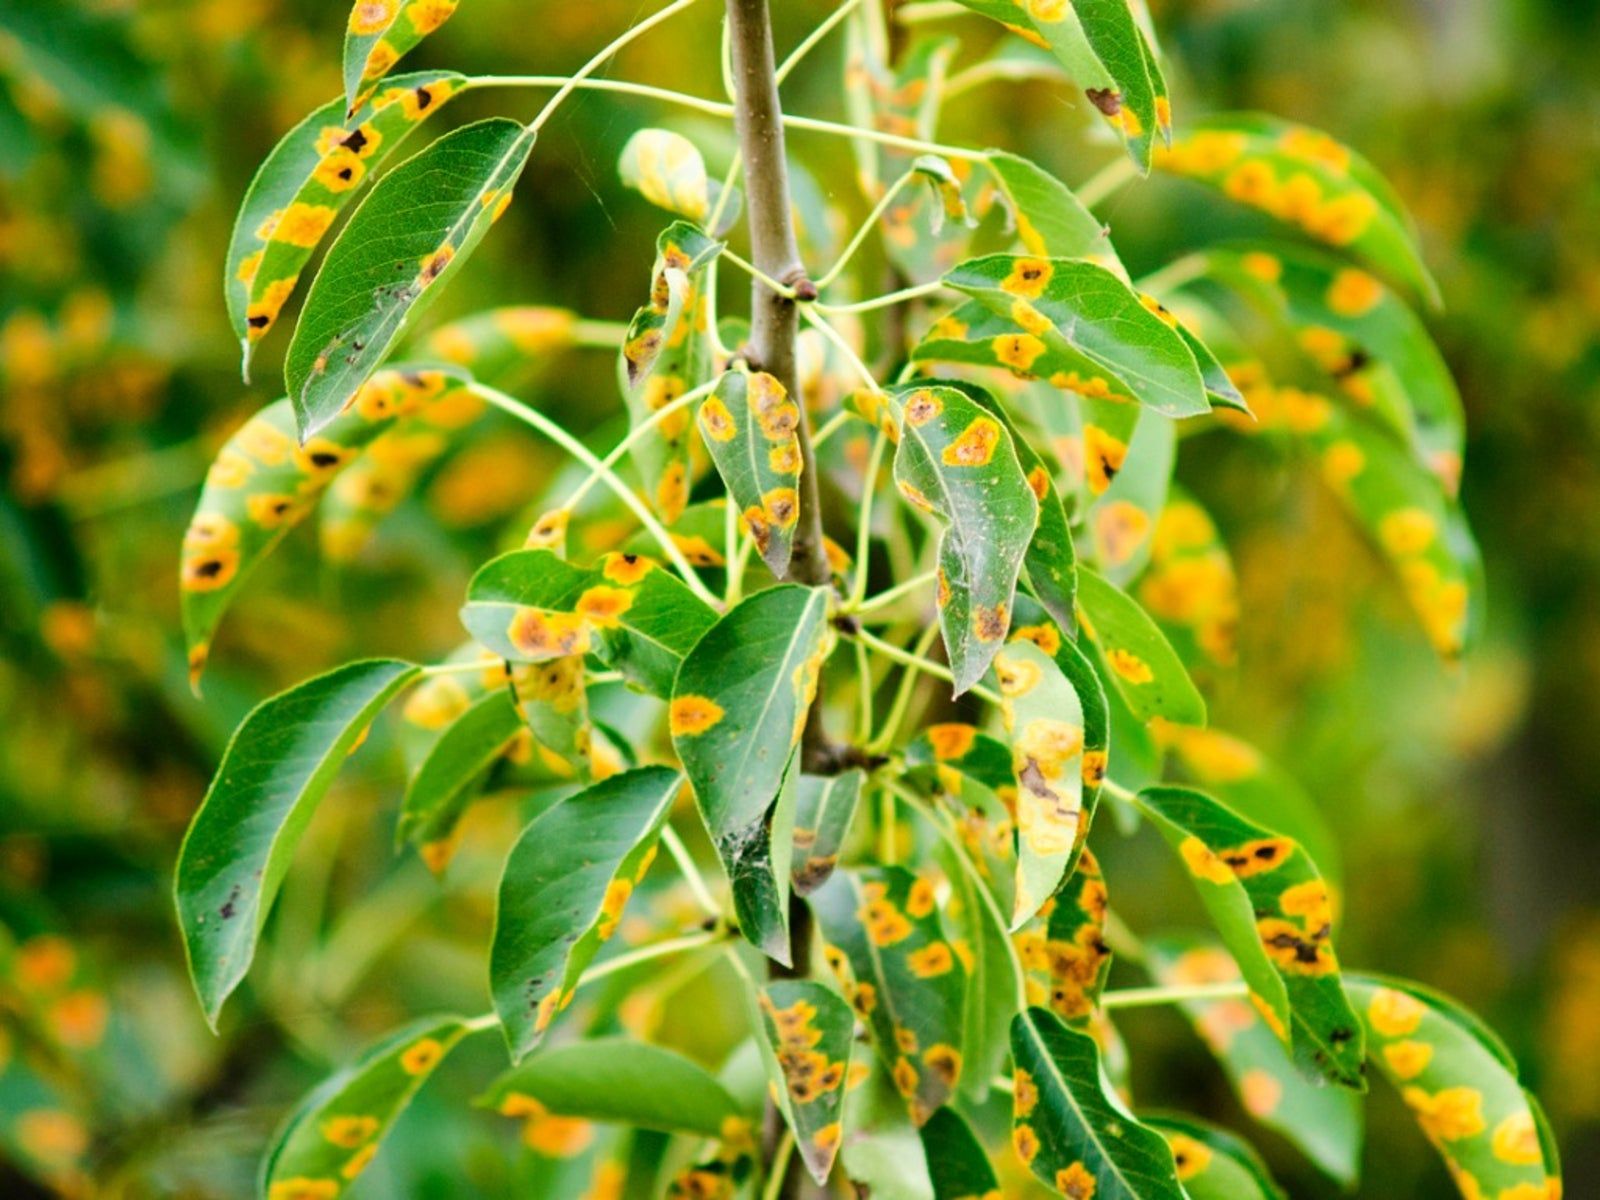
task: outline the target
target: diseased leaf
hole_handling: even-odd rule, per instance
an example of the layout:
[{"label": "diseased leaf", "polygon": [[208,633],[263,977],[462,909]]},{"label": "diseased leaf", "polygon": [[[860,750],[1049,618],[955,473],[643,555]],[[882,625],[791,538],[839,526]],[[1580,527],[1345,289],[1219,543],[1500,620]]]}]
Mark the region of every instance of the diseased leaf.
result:
[{"label": "diseased leaf", "polygon": [[711,1073],[674,1050],[623,1037],[585,1039],[544,1049],[536,1056],[499,1076],[476,1102],[510,1117],[538,1119],[554,1116],[616,1123],[668,1133],[687,1133],[718,1139],[744,1118],[734,1098]]},{"label": "diseased leaf", "polygon": [[932,154],[922,154],[912,161],[910,171],[926,180],[936,207],[930,208],[934,235],[941,233],[945,221],[951,221],[968,228],[974,228],[978,224],[969,211],[963,193],[964,183],[948,159]]},{"label": "diseased leaf", "polygon": [[553,356],[578,344],[578,317],[569,310],[552,306],[502,306],[462,316],[429,332],[420,343],[419,353],[430,359],[440,360],[468,370],[476,381],[511,390]]},{"label": "diseased leaf", "polygon": [[945,1106],[936,1111],[919,1131],[935,1200],[977,1200],[1000,1195],[998,1181],[984,1149],[969,1125],[953,1107]]},{"label": "diseased leaf", "polygon": [[279,1130],[262,1166],[260,1194],[273,1200],[282,1196],[313,1196],[334,1200],[345,1192],[376,1155],[385,1136],[446,1055],[471,1030],[465,1019],[453,1017],[424,1017],[387,1036],[309,1094]]},{"label": "diseased leaf", "polygon": [[793,888],[799,895],[808,895],[824,884],[834,871],[857,808],[866,774],[857,767],[835,775],[827,776],[801,775],[798,781],[793,835],[795,852],[791,870]]},{"label": "diseased leaf", "polygon": [[624,905],[654,858],[657,837],[683,779],[669,768],[650,766],[617,774],[555,804],[526,827],[510,854],[500,887],[490,961],[491,990],[514,1061],[520,1061],[538,1045],[557,1012],[572,998],[579,976],[618,925]]},{"label": "diseased leaf", "polygon": [[914,506],[935,516],[944,525],[939,542],[938,612],[958,696],[966,691],[984,675],[1009,630],[1017,582],[1038,518],[1038,505],[1004,425],[962,390],[943,385],[917,386],[859,399],[870,407],[875,402],[882,411],[865,413],[898,440],[893,470],[899,492]]},{"label": "diseased leaf", "polygon": [[1072,3],[1040,3],[1035,0],[960,0],[964,7],[993,18],[1031,42],[1051,50],[1090,102],[1125,139],[1129,154],[1142,170],[1149,170],[1155,137],[1169,138],[1171,119],[1165,79],[1127,0],[1076,0]]},{"label": "diseased leaf", "polygon": [[348,22],[343,55],[343,73],[348,110],[353,111],[373,93],[395,63],[422,40],[441,26],[456,10],[459,0],[355,0]]},{"label": "diseased leaf", "polygon": [[462,812],[496,763],[501,759],[524,725],[512,698],[503,689],[487,692],[444,729],[410,780],[403,800],[397,830],[398,839],[418,846],[425,862],[437,873],[447,864],[453,847],[452,835]]},{"label": "diseased leaf", "polygon": [[1103,937],[1108,893],[1097,861],[1086,848],[1072,873],[1062,879],[1046,908],[1022,926],[1012,940],[1025,973],[1029,1003],[1049,1010],[1070,1026],[1088,1032],[1090,1018],[1097,1006],[1111,967],[1111,952]]},{"label": "diseased leaf", "polygon": [[248,575],[315,506],[325,489],[378,437],[400,420],[414,419],[448,425],[463,409],[475,413],[478,403],[451,373],[432,368],[401,368],[379,372],[363,387],[352,406],[316,437],[298,445],[290,401],[280,400],[259,411],[227,441],[210,468],[196,510],[184,537],[180,579],[191,682],[196,686],[206,664],[214,631]]},{"label": "diseased leaf", "polygon": [[[999,364],[1024,374],[1049,377],[1068,389],[1131,397],[1167,416],[1195,416],[1211,410],[1203,379],[1193,353],[1174,327],[1175,320],[1133,292],[1126,283],[1104,267],[1074,259],[990,255],[960,263],[943,277],[950,288],[968,294],[1021,331],[1003,331],[990,340],[990,351]],[[946,317],[929,335],[948,336],[953,328]],[[952,319],[965,325],[962,308]]]},{"label": "diseased leaf", "polygon": [[547,549],[514,550],[487,563],[473,576],[461,615],[465,628],[484,647],[514,663],[537,663],[592,652],[646,691],[668,697],[681,660],[716,620],[716,613],[675,576],[640,554],[609,554],[593,567],[576,567]]},{"label": "diseased leaf", "polygon": [[773,375],[733,370],[722,375],[713,394],[700,403],[698,421],[704,442],[733,502],[739,507],[743,527],[774,574],[782,578],[788,570],[800,507],[798,484],[803,465],[797,432],[801,418],[800,407]]},{"label": "diseased leaf", "polygon": [[1178,657],[1149,616],[1132,599],[1094,571],[1080,566],[1078,573],[1078,601],[1083,631],[1099,651],[1111,682],[1136,717],[1145,723],[1158,717],[1180,724],[1203,726],[1206,720],[1206,706]]},{"label": "diseased leaf", "polygon": [[333,422],[387,355],[413,315],[419,314],[467,259],[505,207],[532,148],[534,133],[516,122],[497,117],[454,130],[394,169],[373,188],[330,248],[309,293],[287,355],[284,374],[303,439],[311,437]]},{"label": "diseased leaf", "polygon": [[1416,248],[1412,224],[1390,186],[1367,161],[1320,130],[1258,113],[1214,114],[1186,124],[1184,135],[1154,156],[1159,168],[1216,188],[1235,201],[1264,212],[1325,244],[1341,247],[1438,304],[1438,291]]},{"label": "diseased leaf", "polygon": [[[622,183],[640,193],[650,203],[696,222],[704,222],[718,202],[722,190],[719,182],[709,178],[704,160],[696,146],[686,137],[670,130],[646,127],[631,135],[620,156],[618,167]],[[738,194],[736,190],[724,208],[721,227],[731,225],[739,210]]]},{"label": "diseased leaf", "polygon": [[886,1071],[876,1059],[869,1055],[859,1057],[852,1067],[852,1075],[859,1077],[848,1082],[844,1125],[848,1131],[840,1155],[844,1175],[858,1191],[865,1188],[874,1200],[930,1200],[932,1189],[918,1131]]},{"label": "diseased leaf", "polygon": [[962,1038],[966,971],[943,928],[932,883],[899,866],[840,871],[810,901],[826,942],[826,956],[854,1009],[870,1030],[879,1056],[918,1125],[952,1097],[963,1070]]},{"label": "diseased leaf", "polygon": [[1012,1024],[1012,1051],[1014,1063],[1013,1148],[1035,1176],[1065,1195],[1092,1196],[1097,1200],[1185,1200],[1169,1147],[1161,1135],[1137,1121],[1107,1087],[1094,1039],[1070,1028],[1045,1009],[1032,1007],[1017,1015]]},{"label": "diseased leaf", "polygon": [[718,619],[685,657],[673,688],[668,720],[675,750],[694,789],[698,806],[732,884],[735,907],[744,936],[770,956],[786,963],[790,952],[787,919],[793,810],[779,803],[786,781],[799,774],[791,768],[834,636],[828,621],[829,590],[782,585],[749,596]]},{"label": "diseased leaf", "polygon": [[207,1020],[214,1028],[222,1005],[247,972],[261,929],[302,834],[345,759],[362,740],[372,720],[400,690],[417,678],[422,668],[390,658],[354,662],[301,684],[266,701],[253,710],[235,732],[212,783],[184,838],[175,873],[175,897],[190,973]]},{"label": "diseased leaf", "polygon": [[514,666],[511,671],[512,692],[520,715],[539,746],[548,751],[577,778],[585,781],[603,774],[591,753],[595,748],[586,687],[584,654],[579,653],[542,662]]},{"label": "diseased leaf", "polygon": [[1225,672],[1237,663],[1236,633],[1239,616],[1237,582],[1231,557],[1208,513],[1182,488],[1174,483],[1156,521],[1150,544],[1149,565],[1135,586],[1136,599],[1155,621],[1193,675],[1205,668]]},{"label": "diseased leaf", "polygon": [[1010,928],[1015,931],[1038,912],[1059,886],[1078,843],[1082,818],[1084,729],[1082,708],[1076,692],[1051,657],[1028,639],[1009,642],[993,660],[1010,744],[1016,785],[1017,881]]},{"label": "diseased leaf", "polygon": [[984,160],[995,179],[1016,227],[1016,236],[1028,254],[1042,258],[1069,258],[1089,260],[1125,278],[1125,271],[1110,240],[1107,227],[1085,207],[1065,184],[1036,164],[1009,152],[990,150]]},{"label": "diseased leaf", "polygon": [[1333,914],[1328,888],[1299,844],[1245,819],[1203,792],[1177,787],[1149,787],[1138,793],[1138,803],[1181,857],[1227,947],[1239,965],[1258,1013],[1305,1069],[1345,1087],[1364,1091],[1361,1030],[1343,988],[1331,939]]},{"label": "diseased leaf", "polygon": [[1542,1115],[1518,1081],[1516,1064],[1499,1040],[1472,1015],[1448,998],[1411,982],[1372,976],[1355,976],[1346,982],[1366,1029],[1371,1060],[1398,1090],[1425,1135],[1441,1154],[1463,1196],[1529,1197],[1560,1194],[1560,1165],[1544,1135]]},{"label": "diseased leaf", "polygon": [[[1123,588],[1140,575],[1150,559],[1157,522],[1168,495],[1176,459],[1176,422],[1156,412],[1140,412],[1121,465],[1089,508],[1086,518],[1099,571],[1112,583]],[[1085,401],[1086,412],[1104,408],[1108,402]]]},{"label": "diseased leaf", "polygon": [[812,980],[787,980],[771,983],[755,992],[761,1049],[773,1095],[786,1123],[794,1133],[795,1147],[818,1185],[825,1185],[843,1139],[842,1115],[856,1022],[850,1006],[832,988]]},{"label": "diseased leaf", "polygon": [[[1363,1124],[1362,1098],[1345,1088],[1327,1087],[1310,1081],[1294,1064],[1255,1008],[1243,999],[1183,1000],[1179,1006],[1222,1066],[1244,1111],[1297,1146],[1316,1166],[1347,1190],[1354,1190],[1360,1166]],[[1165,934],[1146,937],[1147,965],[1161,986],[1189,986],[1232,982],[1241,978],[1232,956],[1208,936]]]},{"label": "diseased leaf", "polygon": [[225,262],[225,293],[231,325],[241,345],[246,379],[255,346],[273,326],[305,266],[335,219],[368,179],[418,124],[441,108],[460,89],[466,77],[450,72],[423,72],[395,78],[381,98],[363,104],[346,119],[344,101],[336,99],[318,109],[283,137],[260,165],[240,205]]},{"label": "diseased leaf", "polygon": [[1179,1178],[1190,1200],[1287,1200],[1258,1154],[1249,1144],[1225,1129],[1193,1118],[1162,1115],[1146,1119],[1146,1123],[1161,1133],[1171,1147]]},{"label": "diseased leaf", "polygon": [[[626,332],[619,367],[631,419],[636,426],[680,396],[710,380],[714,369],[709,329],[709,301],[703,290],[705,270],[723,248],[694,224],[676,221],[659,235],[648,304],[638,309]],[[665,524],[675,523],[688,501],[692,416],[683,409],[659,422],[651,433],[635,444],[630,455],[645,480],[645,493]]]}]

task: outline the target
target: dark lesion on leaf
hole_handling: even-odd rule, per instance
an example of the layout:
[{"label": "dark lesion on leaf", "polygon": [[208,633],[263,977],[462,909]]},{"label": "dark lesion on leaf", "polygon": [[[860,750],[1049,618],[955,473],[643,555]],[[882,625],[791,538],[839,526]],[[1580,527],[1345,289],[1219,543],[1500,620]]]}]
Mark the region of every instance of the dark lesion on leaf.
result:
[{"label": "dark lesion on leaf", "polygon": [[1096,108],[1108,117],[1114,117],[1120,113],[1122,106],[1120,92],[1113,88],[1090,88],[1085,90],[1085,95]]}]

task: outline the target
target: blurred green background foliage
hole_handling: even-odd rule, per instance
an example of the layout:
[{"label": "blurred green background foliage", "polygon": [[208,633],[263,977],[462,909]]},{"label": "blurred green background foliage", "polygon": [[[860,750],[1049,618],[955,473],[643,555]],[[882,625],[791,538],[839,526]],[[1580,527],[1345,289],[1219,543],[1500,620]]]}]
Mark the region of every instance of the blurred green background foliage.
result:
[{"label": "blurred green background foliage", "polygon": [[[0,1194],[32,1196],[51,1162],[63,1189],[108,1196],[244,1196],[260,1146],[291,1101],[362,1042],[418,1011],[483,1007],[482,958],[498,864],[517,820],[510,806],[476,809],[448,889],[391,849],[388,827],[404,776],[394,753],[363,753],[316,820],[243,1003],[213,1039],[188,992],[168,892],[176,846],[234,723],[261,696],[357,654],[446,655],[461,638],[455,610],[471,568],[526,528],[526,511],[558,466],[550,450],[513,425],[489,420],[429,474],[352,565],[331,566],[301,529],[255,578],[214,650],[204,704],[189,694],[178,619],[177,552],[202,476],[221,440],[277,392],[283,331],[258,354],[254,384],[242,385],[221,301],[221,266],[233,213],[255,166],[286,129],[337,92],[344,6],[300,0],[0,0],[0,912],[1,1010],[40,996],[66,1064],[61,1104],[75,1122],[0,1128]],[[1600,7],[1590,0],[1169,0],[1151,5],[1173,83],[1175,115],[1256,108],[1326,129],[1387,173],[1414,213],[1447,307],[1428,320],[1460,383],[1469,419],[1463,499],[1488,561],[1490,631],[1459,671],[1445,672],[1414,629],[1398,591],[1325,494],[1251,441],[1206,437],[1184,447],[1179,477],[1216,515],[1241,573],[1240,667],[1212,693],[1217,725],[1248,734],[1305,784],[1338,830],[1349,898],[1342,959],[1445,987],[1502,1032],[1551,1113],[1574,1182],[1600,1175],[1600,703],[1600,75]],[[426,318],[425,329],[493,303],[546,303],[624,321],[646,285],[659,217],[616,182],[616,153],[640,123],[677,127],[725,164],[729,128],[624,96],[578,95],[548,129],[494,245]],[[538,1157],[505,1122],[466,1105],[498,1049],[471,1044],[423,1097],[357,1194],[427,1196],[540,1194]],[[476,0],[407,63],[503,73],[566,71],[643,10],[632,0],[553,4]],[[1076,182],[1118,153],[1083,136],[1092,123],[1063,87],[1035,82],[989,86],[950,115],[939,136],[980,145],[1002,140]],[[1135,275],[1252,220],[1180,182],[1156,177],[1102,208]],[[1241,1118],[1219,1074],[1175,1013],[1143,1011],[1126,1019],[1140,1101]],[[1450,1182],[1393,1097],[1378,1090],[1370,1106],[1365,1196],[1447,1196]],[[611,72],[713,97],[720,89],[710,11],[625,51]],[[549,364],[524,394],[580,432],[616,424],[621,410],[610,356],[575,351]],[[676,991],[665,982],[608,1018],[722,1057],[715,971]],[[1184,908],[1190,885],[1135,842],[1123,854],[1120,906],[1136,925]],[[832,199],[863,213],[847,146],[797,134],[790,148]],[[789,108],[841,118],[841,54],[822,51],[785,88]],[[1284,1142],[1257,1136],[1293,1195],[1334,1194]],[[533,112],[538,96],[502,92],[463,97],[444,120]],[[779,46],[795,43],[829,10],[819,1],[779,5]],[[650,902],[663,919],[689,902],[664,888]],[[971,57],[999,32],[969,19]]]}]

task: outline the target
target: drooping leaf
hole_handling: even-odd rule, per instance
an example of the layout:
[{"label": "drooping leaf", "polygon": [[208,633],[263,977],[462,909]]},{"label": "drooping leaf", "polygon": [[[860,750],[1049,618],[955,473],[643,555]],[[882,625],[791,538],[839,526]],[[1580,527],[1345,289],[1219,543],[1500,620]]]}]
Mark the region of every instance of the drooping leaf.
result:
[{"label": "drooping leaf", "polygon": [[994,177],[1015,224],[1017,237],[1028,254],[1042,258],[1073,258],[1089,260],[1125,278],[1126,273],[1111,242],[1105,224],[1093,215],[1065,184],[1033,162],[1005,151],[989,151],[984,161]]},{"label": "drooping leaf", "polygon": [[1082,709],[1077,693],[1050,656],[1029,640],[1007,642],[994,661],[1016,781],[1017,876],[1014,905],[1010,920],[1012,931],[1034,916],[1057,889],[1078,843],[1082,814],[1084,730]]},{"label": "drooping leaf", "polygon": [[800,408],[776,378],[766,373],[731,370],[722,376],[713,395],[701,402],[697,417],[704,442],[733,502],[738,506],[744,528],[775,575],[783,577],[788,570],[799,513],[798,484],[803,465],[797,431],[801,417]]},{"label": "drooping leaf", "polygon": [[968,1124],[954,1108],[946,1106],[936,1111],[919,1130],[935,1200],[983,1200],[1000,1195],[998,1181],[983,1146]]},{"label": "drooping leaf", "polygon": [[[999,364],[1025,374],[1061,376],[1061,386],[1128,397],[1171,417],[1195,416],[1211,410],[1198,363],[1168,314],[1157,312],[1110,270],[1089,262],[1072,259],[988,255],[963,262],[944,275],[947,285],[968,295],[1021,331],[1004,331],[991,340],[989,349]],[[964,307],[952,319],[963,323]]]},{"label": "drooping leaf", "polygon": [[1516,1063],[1499,1041],[1479,1020],[1450,999],[1412,982],[1360,975],[1346,983],[1367,1030],[1370,1058],[1400,1093],[1422,1131],[1442,1155],[1463,1198],[1561,1195],[1560,1165],[1543,1133],[1542,1115],[1518,1081]]},{"label": "drooping leaf", "polygon": [[1227,947],[1237,961],[1258,1012],[1303,1068],[1342,1086],[1364,1091],[1361,1029],[1343,989],[1331,939],[1333,915],[1328,888],[1305,851],[1292,840],[1247,820],[1205,793],[1178,787],[1149,787],[1138,793],[1138,803],[1181,857]]},{"label": "drooping leaf", "polygon": [[[1123,588],[1142,573],[1151,556],[1156,526],[1168,495],[1176,458],[1176,422],[1156,412],[1140,412],[1121,465],[1089,508],[1087,523],[1099,571],[1112,583]],[[1107,402],[1086,401],[1084,409],[1093,411]]]},{"label": "drooping leaf", "polygon": [[579,975],[617,928],[624,905],[654,858],[655,842],[683,780],[669,768],[650,766],[617,774],[555,804],[526,827],[510,854],[500,887],[490,961],[491,990],[514,1060],[519,1061],[538,1045],[557,1012],[572,998]]},{"label": "drooping leaf", "polygon": [[843,1138],[842,1115],[856,1021],[849,1005],[832,988],[812,980],[787,980],[770,983],[755,993],[761,1048],[771,1089],[786,1123],[794,1133],[796,1149],[818,1185],[825,1185]]},{"label": "drooping leaf", "polygon": [[1017,583],[1038,518],[1038,505],[1004,425],[963,391],[946,385],[917,385],[881,395],[882,414],[867,414],[898,438],[893,470],[899,491],[914,506],[935,516],[944,525],[939,542],[938,614],[958,696],[984,675],[1009,630]]},{"label": "drooping leaf", "polygon": [[792,885],[797,894],[808,895],[824,884],[834,871],[857,808],[866,774],[857,767],[836,775],[826,776],[802,775],[798,781],[793,833],[795,853],[791,869]]},{"label": "drooping leaf", "polygon": [[[696,222],[704,222],[718,202],[722,184],[709,178],[704,160],[696,146],[687,137],[667,129],[645,128],[631,135],[620,156],[618,167],[623,184],[637,191],[650,203]],[[739,214],[738,194],[736,190],[724,208],[721,225],[724,229]]]},{"label": "drooping leaf", "polygon": [[1045,908],[1021,927],[1012,939],[1024,970],[1029,1003],[1049,1010],[1070,1026],[1087,1032],[1090,1018],[1098,1003],[1111,968],[1111,952],[1103,937],[1108,893],[1098,864],[1091,852],[1084,850],[1074,871],[1062,880]]},{"label": "drooping leaf", "polygon": [[968,228],[975,227],[977,223],[969,211],[963,192],[965,183],[949,160],[934,154],[922,154],[912,160],[910,171],[927,182],[935,207],[929,208],[932,219],[932,232],[936,235],[941,232],[945,221],[951,221]]},{"label": "drooping leaf", "polygon": [[1345,249],[1389,276],[1401,281],[1437,305],[1438,290],[1417,252],[1411,222],[1390,186],[1366,160],[1321,131],[1272,116],[1244,113],[1211,115],[1185,125],[1184,135],[1154,157],[1159,168],[1216,188],[1232,199],[1293,226],[1320,242]]},{"label": "drooping leaf", "polygon": [[397,61],[427,36],[439,28],[456,10],[459,0],[355,0],[348,22],[343,54],[343,74],[348,111],[352,112],[370,96]]},{"label": "drooping leaf", "polygon": [[303,438],[310,438],[334,421],[391,350],[411,317],[420,313],[471,254],[503,210],[532,149],[534,134],[516,122],[497,117],[454,130],[394,169],[370,191],[330,249],[306,299],[285,363],[286,382]]},{"label": "drooping leaf", "polygon": [[919,1125],[952,1096],[963,1072],[962,1040],[966,974],[960,956],[945,934],[932,884],[900,866],[840,871],[809,900],[825,937],[827,958],[854,1009],[871,1031],[878,1055]]},{"label": "drooping leaf", "polygon": [[787,963],[790,951],[787,920],[793,811],[779,802],[787,780],[799,774],[791,768],[834,636],[828,621],[828,589],[782,585],[749,596],[718,619],[684,658],[673,687],[669,721],[674,747],[694,789],[699,809],[732,883],[734,902],[744,936],[770,956]]},{"label": "drooping leaf", "polygon": [[300,838],[342,764],[364,736],[372,720],[401,689],[418,677],[421,668],[399,660],[375,659],[348,664],[269,699],[253,710],[235,732],[211,785],[184,838],[176,869],[175,898],[190,972],[206,1018],[214,1026],[224,1000],[245,976],[267,915]]},{"label": "drooping leaf", "polygon": [[262,1166],[260,1192],[264,1197],[309,1196],[337,1200],[376,1156],[382,1140],[442,1060],[471,1029],[460,1017],[429,1017],[414,1022],[384,1038],[309,1094],[278,1132]]},{"label": "drooping leaf", "polygon": [[1150,541],[1149,565],[1135,587],[1137,601],[1157,622],[1165,636],[1193,674],[1204,668],[1226,671],[1236,663],[1236,632],[1239,616],[1237,582],[1231,557],[1208,513],[1183,488],[1173,484],[1157,519]]},{"label": "drooping leaf", "polygon": [[470,708],[447,726],[408,783],[396,832],[399,839],[418,846],[427,864],[437,872],[448,862],[451,840],[457,821],[486,775],[503,756],[524,725],[512,698],[502,689],[483,694]]},{"label": "drooping leaf", "polygon": [[1106,664],[1109,680],[1137,718],[1145,723],[1159,717],[1178,724],[1204,726],[1206,719],[1206,706],[1173,649],[1152,620],[1136,602],[1097,573],[1080,565],[1078,576],[1078,601],[1082,628]]},{"label": "drooping leaf", "polygon": [[415,127],[445,105],[466,79],[452,72],[423,72],[395,78],[382,97],[362,105],[346,121],[344,100],[335,99],[314,112],[281,139],[260,166],[240,205],[225,262],[225,292],[231,324],[241,345],[246,378],[255,346],[271,329],[309,259],[340,212]]},{"label": "drooping leaf", "polygon": [[450,373],[434,369],[399,369],[378,372],[359,393],[354,404],[316,437],[301,445],[296,442],[293,410],[288,400],[279,400],[258,412],[228,440],[209,469],[197,508],[184,537],[180,578],[191,681],[197,683],[206,663],[214,630],[250,573],[311,510],[332,481],[356,459],[361,450],[397,422],[411,417],[448,423],[451,413],[477,404]]},{"label": "drooping leaf", "polygon": [[1161,1133],[1171,1147],[1179,1178],[1190,1200],[1287,1200],[1254,1148],[1234,1134],[1220,1127],[1189,1117],[1162,1116],[1145,1119],[1147,1124]]},{"label": "drooping leaf", "polygon": [[592,567],[576,567],[547,549],[512,551],[484,565],[473,577],[461,615],[464,626],[481,645],[512,662],[535,663],[591,652],[650,693],[667,698],[682,659],[716,620],[716,613],[675,576],[639,554],[611,554]]},{"label": "drooping leaf", "polygon": [[[709,301],[703,290],[705,270],[723,247],[689,222],[674,222],[658,236],[649,302],[637,311],[628,328],[621,353],[620,369],[631,419],[636,426],[680,396],[710,380],[714,367],[709,331]],[[645,481],[646,495],[665,524],[674,523],[688,502],[692,415],[682,409],[659,422],[652,432],[634,444],[631,455]]]},{"label": "drooping leaf", "polygon": [[[1348,1191],[1355,1187],[1361,1159],[1363,1112],[1361,1097],[1345,1088],[1323,1086],[1306,1078],[1285,1052],[1282,1044],[1252,1005],[1242,999],[1182,1000],[1180,1008],[1221,1065],[1244,1111],[1294,1144],[1318,1167]],[[1161,934],[1146,937],[1147,963],[1158,985],[1178,987],[1232,982],[1240,978],[1238,966],[1229,954],[1209,936]]]},{"label": "drooping leaf", "polygon": [[476,1102],[510,1117],[536,1118],[548,1115],[616,1123],[668,1133],[686,1133],[716,1138],[744,1116],[733,1096],[708,1071],[676,1051],[622,1036],[579,1040],[550,1048],[499,1076]]},{"label": "drooping leaf", "polygon": [[1012,1051],[1014,1063],[1013,1148],[1035,1176],[1065,1195],[1111,1200],[1185,1200],[1171,1152],[1161,1135],[1135,1119],[1107,1087],[1095,1041],[1086,1034],[1072,1030],[1046,1009],[1032,1007],[1017,1015],[1012,1024]]}]

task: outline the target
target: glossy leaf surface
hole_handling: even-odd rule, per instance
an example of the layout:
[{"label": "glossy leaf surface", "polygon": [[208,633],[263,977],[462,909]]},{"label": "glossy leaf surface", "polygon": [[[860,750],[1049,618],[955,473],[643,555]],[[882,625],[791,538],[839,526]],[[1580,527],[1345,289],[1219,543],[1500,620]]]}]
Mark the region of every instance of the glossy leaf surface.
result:
[{"label": "glossy leaf surface", "polygon": [[656,839],[682,783],[679,773],[663,767],[643,767],[611,777],[557,803],[526,827],[510,855],[500,887],[490,961],[491,989],[514,1059],[519,1061],[537,1046],[559,1009],[571,1000],[579,975],[616,929],[626,902],[654,858]]},{"label": "glossy leaf surface", "polygon": [[997,1178],[983,1146],[966,1121],[953,1107],[945,1106],[936,1111],[919,1130],[935,1200],[989,1200],[1000,1195]]},{"label": "glossy leaf surface", "polygon": [[1206,705],[1173,649],[1149,615],[1126,594],[1092,570],[1080,566],[1078,600],[1083,632],[1094,645],[1105,663],[1110,682],[1139,720],[1147,722],[1158,717],[1180,724],[1205,725]]},{"label": "glossy leaf surface", "polygon": [[372,720],[401,689],[417,678],[421,668],[398,660],[376,659],[351,663],[273,697],[255,708],[235,732],[211,785],[186,834],[176,867],[175,896],[190,972],[208,1022],[214,1026],[223,1003],[245,975],[272,902],[302,834],[345,759],[360,742]]},{"label": "glossy leaf surface", "polygon": [[795,851],[791,871],[793,889],[801,895],[807,895],[823,885],[833,873],[856,811],[866,774],[856,768],[831,776],[802,775],[798,780],[793,834]]},{"label": "glossy leaf surface", "polygon": [[796,1148],[812,1177],[825,1186],[843,1138],[842,1112],[854,1037],[855,1017],[846,1001],[824,983],[808,980],[784,980],[768,984],[757,992],[762,1050],[773,1094],[787,1124],[794,1133]]},{"label": "glossy leaf surface", "polygon": [[698,423],[705,444],[755,546],[774,574],[782,578],[788,569],[799,512],[798,482],[803,466],[797,431],[801,418],[800,408],[776,378],[763,372],[750,373],[734,370],[723,374],[714,393],[699,406]]},{"label": "glossy leaf surface", "polygon": [[1264,1162],[1250,1145],[1225,1129],[1187,1117],[1163,1116],[1147,1119],[1147,1123],[1165,1138],[1172,1150],[1180,1181],[1190,1200],[1286,1200],[1285,1195],[1272,1178]]},{"label": "glossy leaf surface", "polygon": [[425,860],[436,869],[448,861],[449,839],[460,816],[486,775],[506,752],[524,725],[512,698],[503,689],[485,693],[443,731],[411,779],[403,799],[397,831],[397,837],[420,848]]},{"label": "glossy leaf surface", "polygon": [[1012,214],[1017,238],[1028,253],[1041,258],[1077,258],[1096,263],[1119,275],[1126,275],[1103,222],[1085,207],[1065,184],[1030,160],[1004,151],[990,151],[984,160],[1000,188],[1000,194]]}]

